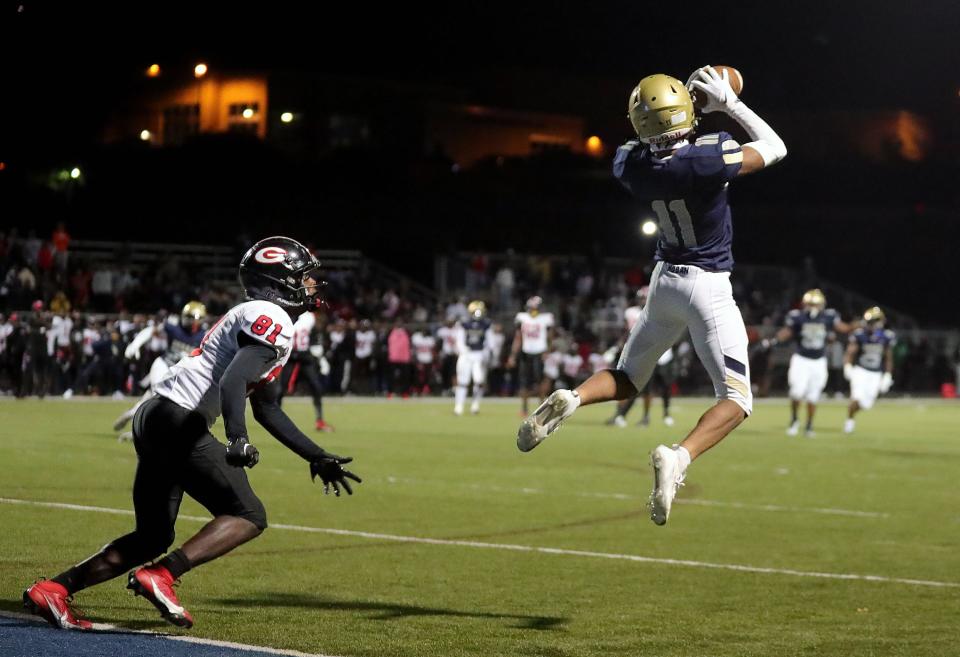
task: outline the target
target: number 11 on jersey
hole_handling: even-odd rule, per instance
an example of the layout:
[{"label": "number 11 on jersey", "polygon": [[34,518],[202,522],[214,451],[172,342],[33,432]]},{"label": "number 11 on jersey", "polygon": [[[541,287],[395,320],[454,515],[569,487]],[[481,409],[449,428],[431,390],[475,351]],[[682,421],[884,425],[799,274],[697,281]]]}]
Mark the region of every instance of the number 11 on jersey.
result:
[{"label": "number 11 on jersey", "polygon": [[657,200],[651,202],[652,209],[657,215],[664,240],[668,245],[689,247],[698,245],[692,222],[692,218],[683,199],[669,201]]}]

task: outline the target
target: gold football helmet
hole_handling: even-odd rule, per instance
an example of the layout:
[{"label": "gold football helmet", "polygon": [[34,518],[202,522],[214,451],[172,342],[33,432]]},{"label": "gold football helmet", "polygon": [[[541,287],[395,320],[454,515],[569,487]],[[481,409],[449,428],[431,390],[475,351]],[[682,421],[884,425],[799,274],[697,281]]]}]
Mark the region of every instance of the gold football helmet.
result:
[{"label": "gold football helmet", "polygon": [[199,301],[194,300],[187,303],[183,308],[181,314],[181,325],[186,326],[195,322],[201,322],[207,315],[207,310],[204,304]]},{"label": "gold football helmet", "polygon": [[882,325],[885,321],[885,314],[879,307],[875,306],[866,310],[863,316],[864,321],[868,324],[872,324],[876,322],[880,323]]},{"label": "gold football helmet", "polygon": [[806,307],[815,307],[821,309],[825,307],[826,303],[825,296],[819,288],[814,288],[804,293],[802,300],[802,304]]},{"label": "gold football helmet", "polygon": [[486,315],[486,307],[484,301],[476,300],[469,303],[468,308],[468,312],[470,316],[476,319],[480,319]]},{"label": "gold football helmet", "polygon": [[666,74],[655,74],[642,79],[630,94],[628,104],[628,115],[640,141],[649,144],[657,144],[678,139],[691,132],[696,125],[697,119],[690,93],[682,82]]}]

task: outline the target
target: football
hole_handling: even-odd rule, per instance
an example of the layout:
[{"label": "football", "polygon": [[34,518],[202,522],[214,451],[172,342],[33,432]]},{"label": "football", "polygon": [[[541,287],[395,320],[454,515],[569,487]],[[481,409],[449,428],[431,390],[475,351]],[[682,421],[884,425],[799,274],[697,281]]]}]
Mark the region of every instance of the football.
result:
[{"label": "football", "polygon": [[[738,97],[742,94],[744,83],[742,74],[734,67],[723,65],[711,65],[722,77],[724,69],[728,72],[729,80],[731,87]],[[692,94],[695,107],[700,108],[704,106],[706,101],[702,94],[697,94],[695,90]]]}]

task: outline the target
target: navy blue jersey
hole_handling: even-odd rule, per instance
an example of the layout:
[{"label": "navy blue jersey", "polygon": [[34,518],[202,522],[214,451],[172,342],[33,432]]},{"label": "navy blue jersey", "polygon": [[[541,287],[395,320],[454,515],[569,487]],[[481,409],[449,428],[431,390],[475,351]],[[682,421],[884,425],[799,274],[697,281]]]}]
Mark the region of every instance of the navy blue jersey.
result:
[{"label": "navy blue jersey", "polygon": [[195,332],[191,332],[178,325],[169,322],[164,325],[164,330],[168,338],[168,345],[166,353],[163,356],[167,363],[171,365],[176,364],[182,358],[188,355],[197,347],[199,347],[206,331],[202,328]]},{"label": "navy blue jersey", "polygon": [[826,309],[820,312],[815,316],[808,310],[795,310],[788,312],[785,322],[786,327],[791,329],[797,348],[797,353],[805,358],[818,359],[824,357],[827,338],[829,333],[840,320],[836,311],[832,309]]},{"label": "navy blue jersey", "polygon": [[858,328],[850,335],[849,342],[857,344],[859,351],[855,363],[865,369],[878,372],[884,370],[884,355],[888,347],[892,347],[896,341],[894,332],[884,329],[871,330],[862,328]]},{"label": "navy blue jersey", "polygon": [[731,213],[727,197],[727,185],[739,172],[743,157],[740,145],[726,132],[704,134],[692,144],[681,147],[665,159],[659,159],[638,141],[631,141],[618,148],[613,167],[615,177],[643,204],[657,216],[660,232],[655,259],[675,264],[693,265],[709,271],[731,271],[733,266]]},{"label": "navy blue jersey", "polygon": [[477,351],[482,351],[485,347],[486,333],[491,325],[491,321],[486,319],[470,319],[462,324],[465,335],[465,343],[470,350]]}]

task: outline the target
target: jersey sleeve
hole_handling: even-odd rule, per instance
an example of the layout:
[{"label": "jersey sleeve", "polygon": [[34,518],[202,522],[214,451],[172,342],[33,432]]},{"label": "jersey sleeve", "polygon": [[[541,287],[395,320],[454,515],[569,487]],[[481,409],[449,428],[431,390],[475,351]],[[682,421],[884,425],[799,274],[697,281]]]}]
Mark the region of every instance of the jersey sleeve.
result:
[{"label": "jersey sleeve", "polygon": [[632,173],[633,167],[631,166],[633,158],[637,157],[643,150],[642,144],[637,140],[631,140],[618,148],[614,158],[613,169],[613,176],[630,191],[634,191],[631,184],[633,178]]},{"label": "jersey sleeve", "polygon": [[544,324],[546,328],[550,328],[554,326],[554,318],[552,313],[548,313],[544,315]]},{"label": "jersey sleeve", "polygon": [[517,326],[521,325],[524,319],[523,315],[525,314],[523,313],[518,313],[515,317],[514,322]]},{"label": "jersey sleeve", "polygon": [[896,345],[897,340],[895,332],[889,330],[885,330],[885,336],[887,344],[887,347],[892,347]]},{"label": "jersey sleeve", "polygon": [[718,132],[704,135],[698,138],[682,158],[694,178],[718,184],[729,182],[737,176],[742,165],[743,153],[740,145],[728,132]]},{"label": "jersey sleeve", "polygon": [[848,340],[849,344],[856,344],[858,345],[862,343],[865,335],[863,329],[858,328],[851,333]]},{"label": "jersey sleeve", "polygon": [[268,345],[277,349],[280,354],[284,354],[290,349],[294,331],[294,323],[283,309],[271,303],[264,302],[252,304],[243,311],[240,323],[240,331],[257,341]]},{"label": "jersey sleeve", "polygon": [[795,332],[798,332],[802,323],[800,311],[792,310],[787,313],[784,326]]}]

